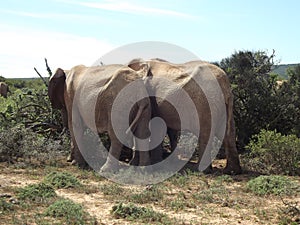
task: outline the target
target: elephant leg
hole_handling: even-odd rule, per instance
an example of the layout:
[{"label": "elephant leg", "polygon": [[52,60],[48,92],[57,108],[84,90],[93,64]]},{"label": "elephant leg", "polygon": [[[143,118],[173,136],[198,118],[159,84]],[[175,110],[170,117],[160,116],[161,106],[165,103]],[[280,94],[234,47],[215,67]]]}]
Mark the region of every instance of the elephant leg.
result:
[{"label": "elephant leg", "polygon": [[164,155],[163,141],[165,137],[166,133],[166,130],[160,125],[155,125],[154,123],[154,126],[151,126],[151,133],[150,144],[149,148],[153,150],[150,151],[151,163],[151,164],[155,164],[160,162],[164,159],[163,155]]},{"label": "elephant leg", "polygon": [[149,143],[148,139],[143,140],[141,139],[137,140],[136,138],[135,142],[135,146],[134,148],[136,153],[136,149],[138,149],[139,164],[137,165],[142,166],[146,166],[151,164],[149,150]]},{"label": "elephant leg", "polygon": [[163,145],[161,144],[159,145],[152,150],[150,152],[151,164],[155,164],[161,162],[163,159],[163,150],[164,152]]},{"label": "elephant leg", "polygon": [[119,170],[120,164],[119,165],[119,160],[121,153],[121,152],[123,145],[114,134],[113,130],[112,130],[108,132],[111,142],[111,145],[109,151],[107,159],[104,165],[101,167],[100,172],[113,172]]},{"label": "elephant leg", "polygon": [[167,132],[170,142],[171,150],[172,152],[176,149],[177,145],[178,138],[179,134],[178,136],[179,132],[178,131],[170,128],[169,129],[168,127]]},{"label": "elephant leg", "polygon": [[136,151],[134,148],[133,150],[133,154],[132,158],[129,163],[131,165],[138,166],[139,165],[139,161],[140,155],[139,151]]},{"label": "elephant leg", "polygon": [[70,129],[71,141],[71,154],[70,152],[69,160],[71,160],[72,164],[76,164],[80,167],[82,168],[86,168],[87,167],[87,163],[84,158],[80,151],[80,149],[78,145],[78,143],[81,144],[83,143],[83,137],[85,128],[79,115],[80,114],[73,113],[73,117],[72,119],[69,119],[72,116],[68,116],[68,120],[69,118],[68,124]]},{"label": "elephant leg", "polygon": [[154,140],[163,140],[165,135],[162,130],[151,130],[151,133],[155,134],[153,136],[154,141],[150,139],[150,147],[148,148],[153,148],[150,152],[151,164],[155,164],[161,162],[163,159],[163,150],[164,152],[163,146],[163,142],[162,142],[155,147],[155,146],[157,142]]},{"label": "elephant leg", "polygon": [[199,143],[199,158],[197,164],[196,163],[198,171],[202,171],[205,173],[212,173],[212,165],[211,152],[213,147],[213,143],[211,139],[210,141],[209,138],[210,132],[208,132],[202,131],[204,132],[200,132]]},{"label": "elephant leg", "polygon": [[233,118],[230,122],[230,127],[225,134],[225,136],[223,142],[224,145],[227,162],[226,166],[223,172],[227,174],[240,174],[242,171],[240,164],[239,158],[236,146],[235,137],[234,123]]},{"label": "elephant leg", "polygon": [[[134,155],[136,155],[137,152],[136,151],[138,150],[139,161],[139,165],[142,166],[150,165],[151,163],[150,159],[149,146],[149,137],[148,139],[149,133],[147,132],[148,128],[148,121],[142,119],[140,123],[137,127],[135,131],[134,144]],[[136,157],[136,156],[134,156],[134,160]]]}]

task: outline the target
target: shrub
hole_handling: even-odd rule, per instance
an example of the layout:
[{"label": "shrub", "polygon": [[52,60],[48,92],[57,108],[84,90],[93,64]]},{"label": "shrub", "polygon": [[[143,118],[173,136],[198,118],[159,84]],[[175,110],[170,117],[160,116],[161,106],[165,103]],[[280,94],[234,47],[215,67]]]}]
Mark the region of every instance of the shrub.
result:
[{"label": "shrub", "polygon": [[50,185],[55,188],[72,188],[81,186],[81,184],[78,180],[77,178],[70,174],[65,172],[51,172],[51,173],[47,175],[44,179],[44,181],[45,183]]},{"label": "shrub", "polygon": [[269,174],[300,175],[300,139],[293,135],[282,135],[274,131],[270,131],[262,130],[258,135],[254,135],[247,148],[251,152],[242,160],[246,167],[262,173]]},{"label": "shrub", "polygon": [[55,141],[52,139],[48,139],[32,131],[21,126],[14,127],[8,128],[4,131],[0,131],[0,162],[7,161],[5,162],[14,163],[20,161],[29,164],[33,164],[44,165],[47,161],[51,162],[56,159],[57,159],[58,155],[65,155],[67,151],[66,150],[67,140],[65,140],[66,144],[61,145],[60,141]]},{"label": "shrub", "polygon": [[289,178],[282,176],[274,175],[270,175],[272,176],[260,176],[251,180],[247,182],[247,188],[256,194],[261,195],[271,194],[280,195],[284,194],[286,195],[294,193],[294,189],[296,186]]},{"label": "shrub", "polygon": [[18,194],[17,195],[20,200],[28,200],[38,202],[44,202],[48,200],[57,196],[54,189],[50,186],[46,184],[42,183],[38,184],[32,184],[18,190]]},{"label": "shrub", "polygon": [[73,201],[66,199],[61,199],[59,200],[58,200],[52,204],[45,210],[44,215],[47,216],[60,219],[63,223],[61,224],[72,224],[77,225],[86,224],[96,224],[96,223],[95,219],[90,216],[83,208],[80,204],[74,203]]},{"label": "shrub", "polygon": [[127,205],[123,204],[124,203],[120,203],[118,204],[113,206],[111,212],[115,218],[125,218],[129,220],[139,220],[143,222],[159,222],[163,224],[167,224],[165,223],[171,224],[170,219],[166,215],[155,211],[151,208],[141,207],[135,205],[131,203]]}]

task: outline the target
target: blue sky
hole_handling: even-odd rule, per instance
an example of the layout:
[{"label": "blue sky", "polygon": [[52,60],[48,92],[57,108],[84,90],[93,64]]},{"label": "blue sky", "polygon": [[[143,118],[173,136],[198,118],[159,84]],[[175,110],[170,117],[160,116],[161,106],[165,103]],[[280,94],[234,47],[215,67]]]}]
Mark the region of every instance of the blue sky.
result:
[{"label": "blue sky", "polygon": [[300,32],[299,28],[300,16],[300,0],[253,0],[249,1],[231,0],[143,0],[24,0],[0,1],[0,75],[7,77],[36,77],[33,67],[37,67],[39,71],[46,75],[43,58],[47,58],[52,69],[59,67],[67,69],[78,64],[90,65],[102,55],[117,47],[135,42],[148,41],[161,41],[177,45],[191,51],[203,60],[212,61],[219,61],[224,58],[239,50],[265,50],[271,53],[274,48],[276,52],[276,59],[282,63],[300,63]]}]

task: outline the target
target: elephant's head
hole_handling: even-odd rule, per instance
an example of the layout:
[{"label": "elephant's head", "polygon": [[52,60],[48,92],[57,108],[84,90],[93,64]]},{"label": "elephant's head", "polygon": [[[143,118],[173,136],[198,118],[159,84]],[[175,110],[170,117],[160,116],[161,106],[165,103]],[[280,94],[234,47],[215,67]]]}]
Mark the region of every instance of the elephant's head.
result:
[{"label": "elephant's head", "polygon": [[65,85],[66,75],[63,69],[58,68],[55,74],[50,78],[49,82],[48,91],[48,95],[51,102],[53,108],[60,109],[64,109],[65,107],[64,95]]}]

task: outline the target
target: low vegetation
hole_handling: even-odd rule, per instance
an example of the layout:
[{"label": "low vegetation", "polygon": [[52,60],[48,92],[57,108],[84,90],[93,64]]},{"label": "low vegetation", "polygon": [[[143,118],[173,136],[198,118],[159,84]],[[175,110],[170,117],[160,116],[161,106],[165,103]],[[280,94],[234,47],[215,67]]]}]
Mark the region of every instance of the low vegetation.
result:
[{"label": "low vegetation", "polygon": [[58,172],[54,171],[50,173],[44,178],[44,181],[45,183],[50,185],[55,188],[75,188],[81,186],[81,184],[78,179],[69,173],[63,172]]},{"label": "low vegetation", "polygon": [[265,174],[271,174],[294,175],[300,175],[300,138],[298,138],[294,135],[283,135],[274,131],[263,130],[258,134],[253,136],[247,148],[250,154],[244,155],[243,160],[244,164],[247,169],[259,172]]},{"label": "low vegetation", "polygon": [[[255,176],[248,174],[232,176],[224,175],[206,175],[187,171],[184,175],[178,174],[159,184],[146,186],[124,186],[96,177],[93,171],[85,171],[61,162],[63,167],[58,168],[54,166],[45,168],[25,169],[16,168],[12,164],[8,167],[0,163],[2,173],[1,178],[5,177],[5,182],[0,185],[0,193],[6,193],[0,196],[0,219],[4,219],[9,224],[95,224],[95,220],[99,224],[123,224],[127,222],[136,224],[233,224],[239,221],[249,224],[262,224],[266,223],[279,224],[290,224],[299,221],[299,209],[300,197],[299,192],[300,180],[296,177],[274,175],[270,176]],[[70,185],[62,185],[57,181],[53,183],[58,185],[51,185],[53,178],[49,182],[49,177],[66,177],[77,180]],[[32,184],[25,184],[32,181]]]},{"label": "low vegetation", "polygon": [[261,195],[273,194],[278,195],[290,195],[294,193],[296,192],[294,191],[300,191],[300,190],[299,186],[297,189],[297,184],[291,181],[289,178],[282,176],[270,175],[272,176],[260,176],[254,179],[250,180],[247,184],[247,188],[256,194]]},{"label": "low vegetation", "polygon": [[73,201],[66,199],[59,199],[49,206],[48,206],[43,214],[44,216],[53,218],[53,219],[57,220],[62,223],[67,224],[81,225],[82,224],[95,224],[96,220],[92,217],[83,209],[82,205],[73,202]]},{"label": "low vegetation", "polygon": [[177,221],[173,221],[165,214],[154,211],[152,208],[146,207],[140,207],[133,204],[132,203],[128,204],[119,203],[119,204],[113,206],[111,212],[114,217],[118,219],[119,218],[123,218],[132,221],[138,221],[146,223],[150,223],[169,224],[173,224]]},{"label": "low vegetation", "polygon": [[38,183],[40,184],[32,184],[19,189],[17,195],[18,199],[22,200],[26,200],[38,202],[45,202],[52,198],[56,197],[56,195],[55,191],[52,187],[48,185],[43,183]]}]

